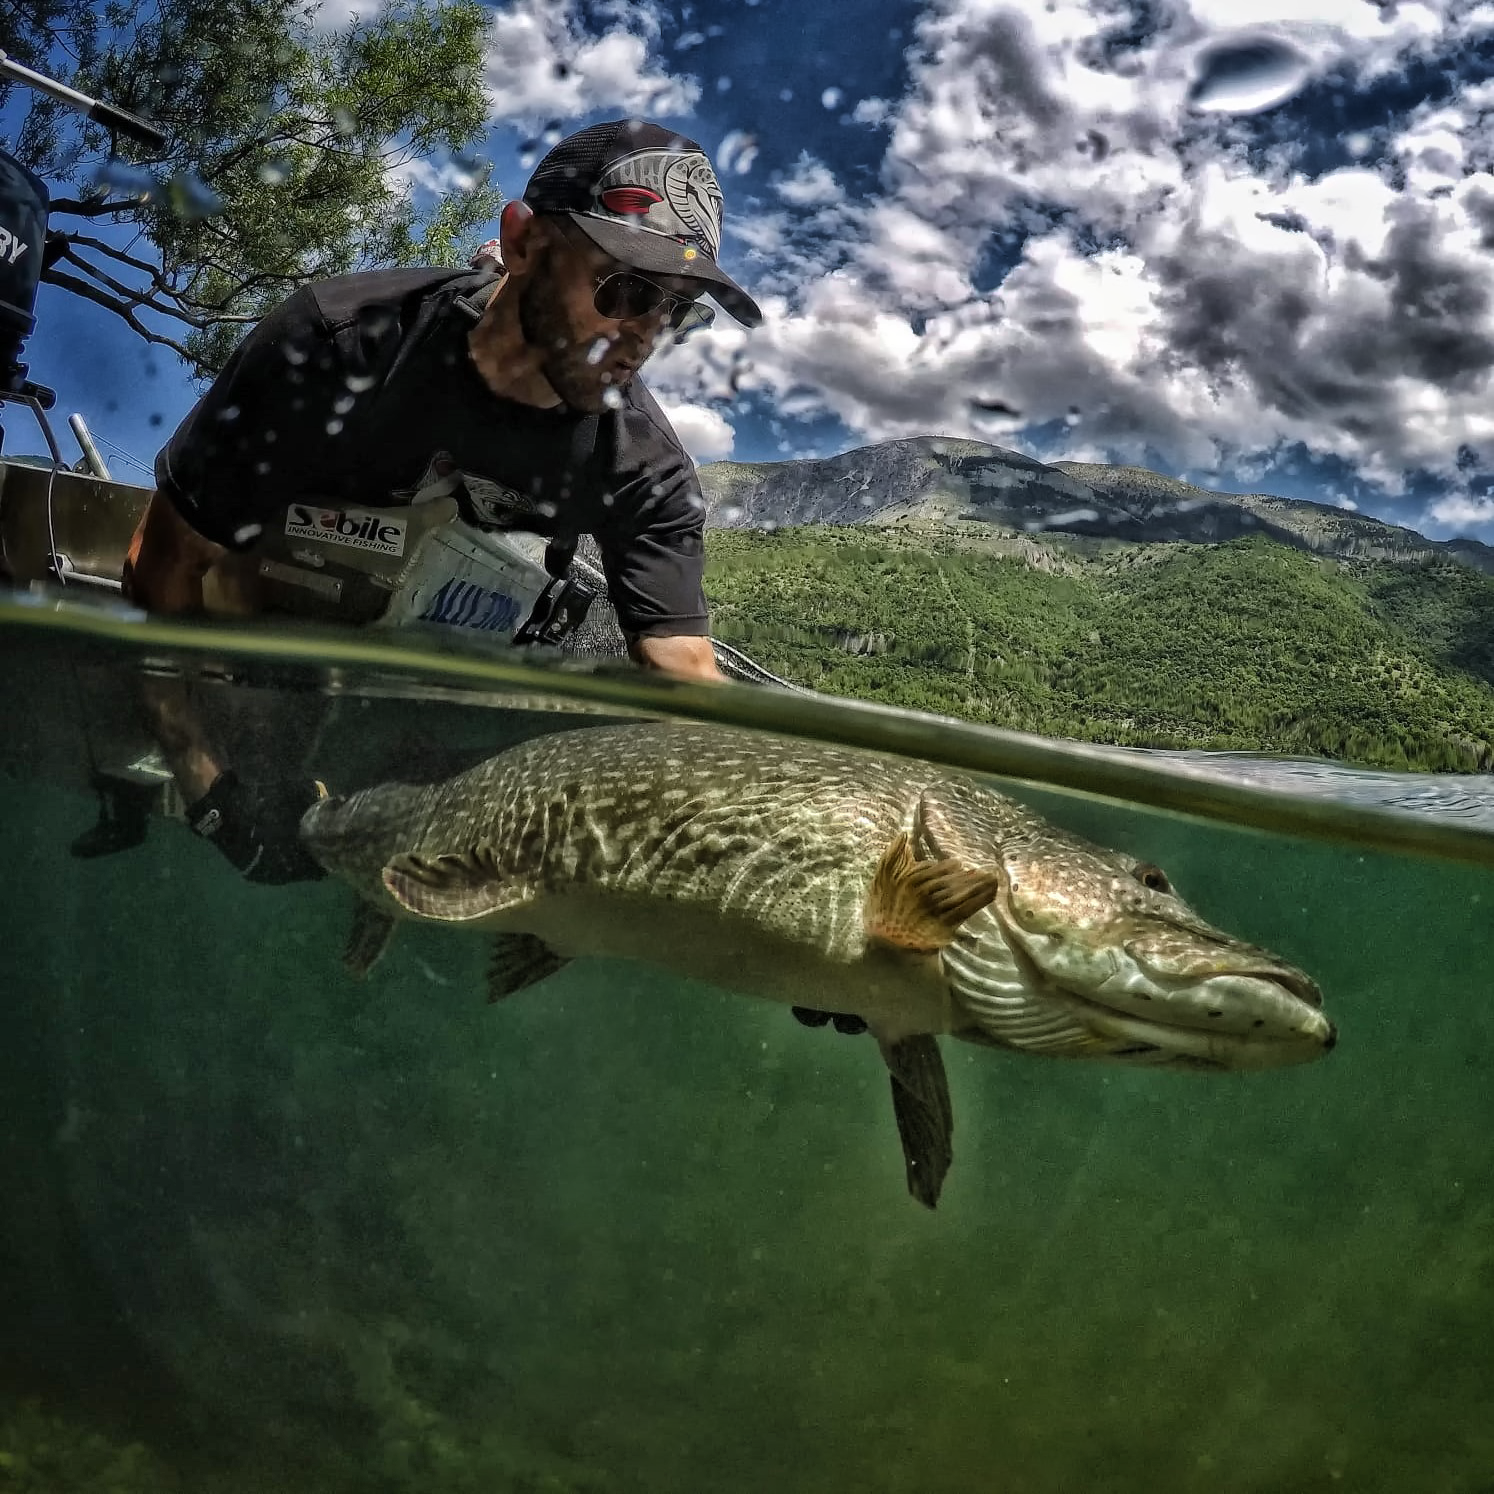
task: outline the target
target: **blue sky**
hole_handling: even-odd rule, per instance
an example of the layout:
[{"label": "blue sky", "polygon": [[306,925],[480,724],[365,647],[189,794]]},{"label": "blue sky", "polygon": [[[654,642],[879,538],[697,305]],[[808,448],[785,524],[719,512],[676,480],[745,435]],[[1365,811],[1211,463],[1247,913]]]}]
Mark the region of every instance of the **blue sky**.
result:
[{"label": "blue sky", "polygon": [[[506,192],[521,191],[536,137],[630,112],[658,119],[702,141],[716,160],[727,200],[726,265],[757,293],[769,319],[752,335],[726,326],[656,359],[647,377],[698,460],[810,455],[917,432],[973,436],[1051,459],[1135,461],[1209,485],[1339,502],[1438,535],[1494,536],[1494,5],[1466,0],[1250,0],[935,0],[693,0],[510,0],[494,9],[489,68],[492,124],[486,151]],[[108,439],[146,461],[195,397],[171,355],[141,349],[103,313],[43,289],[31,364]],[[323,0],[319,23],[335,27],[365,0]],[[1278,67],[1254,97],[1244,64],[1264,56]],[[26,416],[10,415],[15,450]]]}]

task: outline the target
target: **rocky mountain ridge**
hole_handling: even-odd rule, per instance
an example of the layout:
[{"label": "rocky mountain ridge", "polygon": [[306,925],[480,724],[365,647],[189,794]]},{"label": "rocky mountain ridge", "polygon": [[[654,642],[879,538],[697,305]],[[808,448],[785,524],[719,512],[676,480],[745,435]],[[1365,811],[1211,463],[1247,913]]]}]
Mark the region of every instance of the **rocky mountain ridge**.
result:
[{"label": "rocky mountain ridge", "polygon": [[1414,563],[1448,559],[1494,576],[1494,548],[1467,537],[1439,543],[1406,528],[1335,506],[1262,494],[1229,494],[1206,489],[1138,467],[1062,462],[1047,464],[1011,450],[975,441],[917,436],[855,449],[830,458],[766,463],[717,462],[699,469],[710,526],[725,528],[766,528],[815,524],[899,527],[922,523],[987,525],[998,531],[1082,535],[1144,544],[1168,542],[1220,543],[1246,535],[1262,534],[1294,548],[1345,559],[1375,559]]}]

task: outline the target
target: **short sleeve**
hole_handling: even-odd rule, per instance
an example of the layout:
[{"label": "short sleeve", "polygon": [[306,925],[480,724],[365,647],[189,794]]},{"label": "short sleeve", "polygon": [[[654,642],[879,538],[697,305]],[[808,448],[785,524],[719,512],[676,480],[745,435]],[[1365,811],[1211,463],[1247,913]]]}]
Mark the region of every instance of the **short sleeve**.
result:
[{"label": "short sleeve", "polygon": [[302,289],[269,313],[252,329],[158,455],[155,466],[156,484],[192,528],[212,542],[237,550],[250,546],[293,491],[303,490],[307,467],[324,464],[338,428],[340,403],[345,390],[335,348],[310,289]]},{"label": "short sleeve", "polygon": [[597,535],[612,600],[623,632],[633,637],[704,636],[709,633],[709,615],[703,588],[705,507],[692,465],[681,451],[670,466],[643,476],[647,494],[633,511],[632,521],[609,526]]}]

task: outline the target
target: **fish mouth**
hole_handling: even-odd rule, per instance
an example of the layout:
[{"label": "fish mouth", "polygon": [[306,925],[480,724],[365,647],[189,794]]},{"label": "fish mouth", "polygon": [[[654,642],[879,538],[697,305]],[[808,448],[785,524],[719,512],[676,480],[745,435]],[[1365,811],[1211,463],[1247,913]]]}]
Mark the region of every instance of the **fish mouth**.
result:
[{"label": "fish mouth", "polygon": [[[1266,955],[1234,966],[1228,959],[1210,962],[1205,944],[1185,974],[1167,970],[1127,941],[1102,960],[1054,936],[1034,935],[1020,926],[1005,887],[994,903],[967,923],[941,958],[957,1002],[976,1020],[973,1027],[956,1029],[956,1036],[985,1044],[1059,1056],[1098,1058],[1142,1066],[1226,1070],[1284,1067],[1312,1061],[1334,1048],[1338,1032],[1323,1012],[1321,991],[1305,974]],[[1081,972],[1096,977],[1079,982]]]}]

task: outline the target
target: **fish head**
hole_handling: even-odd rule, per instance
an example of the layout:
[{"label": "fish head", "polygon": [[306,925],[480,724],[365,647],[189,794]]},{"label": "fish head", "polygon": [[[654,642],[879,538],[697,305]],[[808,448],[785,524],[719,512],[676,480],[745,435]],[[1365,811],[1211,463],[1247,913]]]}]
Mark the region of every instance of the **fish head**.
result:
[{"label": "fish head", "polygon": [[940,804],[925,797],[921,807],[920,852],[954,857],[1000,874],[997,897],[962,925],[940,956],[956,1007],[969,1020],[955,1034],[972,1041],[1063,1056],[1090,1057],[1160,1067],[1219,1069],[1269,1068],[1307,1062],[1329,1052],[1337,1038],[1316,983],[1286,959],[1210,925],[1179,896],[1162,868],[1088,842],[1030,816],[985,812],[977,798]]},{"label": "fish head", "polygon": [[409,802],[417,791],[406,786],[389,784],[352,793],[322,797],[306,810],[299,824],[299,838],[323,869],[364,891],[375,895],[382,890],[381,875],[384,865],[409,836]]}]

